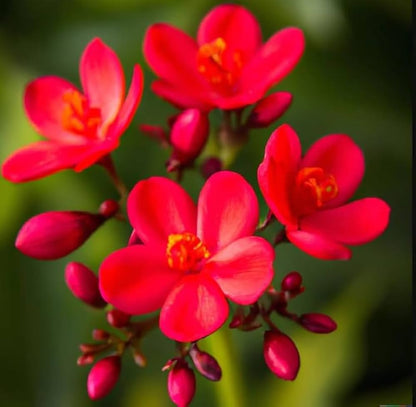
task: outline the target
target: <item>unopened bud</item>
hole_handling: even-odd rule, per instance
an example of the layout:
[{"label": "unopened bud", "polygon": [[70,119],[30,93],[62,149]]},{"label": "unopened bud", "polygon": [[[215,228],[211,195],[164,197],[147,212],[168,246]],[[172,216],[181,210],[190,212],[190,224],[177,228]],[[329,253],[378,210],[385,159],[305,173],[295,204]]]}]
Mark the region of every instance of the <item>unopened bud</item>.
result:
[{"label": "unopened bud", "polygon": [[289,92],[275,92],[265,97],[259,101],[251,112],[248,118],[247,122],[247,126],[251,128],[259,128],[268,127],[272,123],[282,116],[289,107],[291,105],[293,97]]},{"label": "unopened bud", "polygon": [[93,363],[94,359],[94,355],[92,354],[84,354],[80,356],[79,356],[77,360],[77,365],[80,366],[81,366]]},{"label": "unopened bud", "polygon": [[107,200],[103,202],[102,203],[99,208],[99,213],[105,217],[106,218],[110,218],[114,216],[119,210],[119,203],[113,200]]},{"label": "unopened bud", "polygon": [[53,211],[43,213],[30,218],[21,228],[16,239],[15,246],[24,254],[30,257],[43,260],[50,260],[59,258],[65,256],[81,246],[96,229],[105,221],[105,217],[99,214],[77,211]]},{"label": "unopened bud", "polygon": [[131,316],[117,309],[114,309],[107,312],[107,321],[110,325],[114,327],[119,328],[125,327],[129,323],[130,319]]},{"label": "unopened bud", "polygon": [[168,377],[168,393],[172,401],[179,407],[184,407],[188,406],[192,399],[195,393],[196,384],[195,383],[195,376],[193,370],[189,368],[186,362],[181,359],[180,358],[169,372]]},{"label": "unopened bud", "polygon": [[92,338],[97,341],[103,341],[107,340],[110,336],[110,335],[108,332],[101,329],[94,329],[92,332]]},{"label": "unopened bud", "polygon": [[167,165],[168,170],[173,170],[182,165],[190,163],[199,155],[207,140],[209,129],[209,122],[205,113],[203,113],[197,109],[187,109],[178,115],[172,127],[170,135],[170,142],[173,148],[173,151]]},{"label": "unopened bud", "polygon": [[302,282],[302,277],[298,272],[294,271],[293,271],[289,273],[283,278],[281,285],[282,290],[285,291],[297,291],[300,289]]},{"label": "unopened bud", "polygon": [[89,373],[87,381],[87,389],[89,397],[93,400],[99,399],[107,395],[115,385],[119,377],[121,368],[121,363],[120,356],[116,355],[112,356],[106,357],[97,362],[92,368]]},{"label": "unopened bud", "polygon": [[195,343],[191,348],[189,353],[193,361],[196,368],[203,376],[212,381],[216,381],[220,380],[222,375],[222,371],[220,366],[215,358],[206,352],[199,350]]},{"label": "unopened bud", "polygon": [[202,163],[201,168],[201,172],[204,178],[207,179],[213,174],[222,170],[223,164],[222,166],[222,162],[219,158],[215,157],[209,157]]},{"label": "unopened bud", "polygon": [[166,147],[169,145],[168,140],[168,136],[166,132],[163,127],[155,125],[144,124],[140,124],[139,127],[140,131],[146,135],[147,136],[154,139],[159,142],[162,146]]},{"label": "unopened bud", "polygon": [[296,346],[292,340],[286,335],[277,331],[266,331],[264,335],[264,341],[263,352],[265,361],[270,370],[277,376],[285,380],[293,380],[296,378],[300,365],[300,357]]},{"label": "unopened bud", "polygon": [[312,332],[317,333],[329,333],[335,331],[337,327],[337,323],[328,316],[324,314],[318,313],[308,313],[306,314],[302,314],[299,319],[299,324],[306,329]]},{"label": "unopened bud", "polygon": [[147,360],[145,356],[138,350],[137,349],[133,349],[133,357],[136,364],[140,367],[145,367],[147,364]]},{"label": "unopened bud", "polygon": [[105,302],[100,293],[98,286],[98,278],[90,269],[81,263],[72,262],[67,264],[65,271],[65,280],[68,287],[74,296],[90,306],[101,308],[105,307],[107,303]]}]

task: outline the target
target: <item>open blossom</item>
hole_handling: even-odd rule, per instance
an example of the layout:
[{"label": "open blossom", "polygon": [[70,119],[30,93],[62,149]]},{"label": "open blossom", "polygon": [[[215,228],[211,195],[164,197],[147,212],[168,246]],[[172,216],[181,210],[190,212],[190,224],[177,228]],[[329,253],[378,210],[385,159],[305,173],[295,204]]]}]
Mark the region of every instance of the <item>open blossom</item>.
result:
[{"label": "open blossom", "polygon": [[258,220],[258,203],[253,189],[239,174],[223,170],[211,176],[201,190],[197,207],[183,188],[173,181],[162,177],[154,177],[138,182],[128,197],[127,210],[130,222],[143,244],[135,244],[114,252],[103,261],[99,273],[100,290],[106,301],[128,314],[144,314],[161,309],[159,324],[162,331],[169,338],[183,342],[194,341],[212,333],[224,323],[228,315],[227,297],[238,304],[251,304],[259,298],[272,281],[274,250],[264,238],[253,236]]},{"label": "open blossom", "polygon": [[125,80],[122,67],[118,58],[112,49],[97,38],[89,43],[83,53],[80,63],[80,76],[83,92],[66,80],[56,76],[41,77],[33,81],[27,86],[24,97],[24,106],[26,114],[34,127],[46,140],[33,143],[14,152],[2,166],[2,176],[13,182],[20,182],[38,179],[54,173],[60,170],[70,168],[80,171],[90,166],[119,146],[120,137],[130,123],[140,101],[143,87],[142,71],[139,65],[135,65],[131,85],[126,98],[125,95]]},{"label": "open blossom", "polygon": [[351,250],[345,245],[358,245],[366,243],[374,239],[384,231],[388,224],[390,208],[383,200],[371,197],[347,203],[360,183],[364,173],[364,158],[361,150],[348,135],[333,134],[323,137],[313,144],[302,158],[301,153],[301,146],[297,135],[289,125],[281,125],[271,136],[266,146],[264,159],[258,170],[258,180],[260,188],[268,205],[275,216],[286,228],[286,237],[295,245],[310,255],[323,259],[347,259],[351,257]]},{"label": "open blossom", "polygon": [[304,39],[302,31],[298,28],[290,27],[277,32],[266,43],[262,43],[260,26],[254,16],[242,6],[225,3],[214,8],[205,16],[199,26],[196,40],[180,30],[168,24],[158,23],[151,26],[146,33],[144,41],[144,55],[149,65],[159,78],[152,85],[152,89],[156,94],[181,108],[192,107],[209,110],[213,108],[228,109],[240,108],[256,102],[262,98],[268,89],[275,85],[293,69],[302,55],[304,47]]}]

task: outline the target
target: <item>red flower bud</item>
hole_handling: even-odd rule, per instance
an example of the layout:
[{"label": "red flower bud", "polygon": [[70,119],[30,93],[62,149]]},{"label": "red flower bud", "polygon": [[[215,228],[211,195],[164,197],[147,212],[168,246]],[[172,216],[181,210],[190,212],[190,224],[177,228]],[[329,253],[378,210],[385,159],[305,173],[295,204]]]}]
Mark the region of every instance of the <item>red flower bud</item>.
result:
[{"label": "red flower bud", "polygon": [[37,259],[48,260],[56,259],[65,256],[81,246],[96,229],[104,222],[106,218],[99,214],[77,211],[54,211],[43,213],[30,218],[21,228],[16,239],[15,245],[23,254]]},{"label": "red flower bud", "polygon": [[186,362],[181,359],[175,363],[173,368],[169,371],[168,380],[168,393],[172,401],[179,407],[184,407],[188,406],[192,399],[195,393],[195,376],[193,370],[189,368]]},{"label": "red flower bud", "polygon": [[248,118],[247,122],[247,126],[251,128],[259,128],[268,127],[271,123],[275,121],[284,114],[291,104],[293,99],[292,95],[288,92],[275,92],[265,97],[259,101],[251,112]]},{"label": "red flower bud", "polygon": [[206,352],[199,350],[195,343],[191,348],[189,353],[192,359],[197,370],[205,377],[210,380],[215,381],[220,380],[222,375],[222,371],[220,366],[215,358]]},{"label": "red flower bud", "polygon": [[170,135],[170,142],[173,147],[173,151],[167,165],[168,171],[172,171],[182,165],[192,162],[199,154],[206,142],[209,130],[209,122],[207,116],[203,113],[196,109],[187,109],[178,116],[173,125]]},{"label": "red flower bud", "polygon": [[87,389],[89,397],[93,400],[99,399],[107,395],[115,385],[119,377],[121,368],[121,363],[120,356],[116,355],[112,356],[106,357],[97,362],[92,368],[89,373],[87,381]]},{"label": "red flower bud", "polygon": [[126,326],[129,322],[131,316],[117,309],[114,309],[107,312],[107,322],[112,326],[117,328],[121,328]]},{"label": "red flower bud", "polygon": [[161,126],[145,124],[140,124],[139,127],[140,131],[144,133],[147,136],[154,139],[160,143],[163,147],[167,147],[169,143],[168,142],[168,136],[165,130]]},{"label": "red flower bud", "polygon": [[113,200],[106,200],[100,205],[99,209],[99,213],[102,215],[106,218],[110,218],[114,216],[119,210],[119,203]]},{"label": "red flower bud", "polygon": [[208,157],[203,163],[201,166],[201,172],[204,178],[207,179],[213,174],[221,170],[222,170],[222,164],[221,160],[216,157]]},{"label": "red flower bud", "polygon": [[91,270],[81,263],[71,262],[67,264],[65,271],[65,280],[68,287],[74,296],[90,306],[101,308],[105,307],[107,303],[103,299],[99,291],[98,284],[98,278]]},{"label": "red flower bud", "polygon": [[110,335],[108,332],[101,329],[94,329],[92,333],[92,338],[97,341],[103,341],[107,340],[110,336]]},{"label": "red flower bud", "polygon": [[80,356],[79,356],[77,360],[77,365],[80,366],[81,366],[93,363],[94,359],[94,354],[84,354]]},{"label": "red flower bud", "polygon": [[335,331],[337,327],[337,323],[328,316],[324,314],[318,313],[308,313],[306,314],[302,314],[299,319],[299,324],[306,329],[312,332],[317,333],[329,333]]},{"label": "red flower bud", "polygon": [[281,285],[282,290],[285,291],[297,291],[299,290],[302,283],[302,277],[298,272],[294,271],[293,271],[289,273],[283,278]]},{"label": "red flower bud", "polygon": [[300,365],[300,359],[298,351],[295,344],[287,335],[277,331],[266,331],[264,335],[264,343],[263,350],[265,361],[270,370],[277,376],[285,380],[293,380],[296,378]]}]

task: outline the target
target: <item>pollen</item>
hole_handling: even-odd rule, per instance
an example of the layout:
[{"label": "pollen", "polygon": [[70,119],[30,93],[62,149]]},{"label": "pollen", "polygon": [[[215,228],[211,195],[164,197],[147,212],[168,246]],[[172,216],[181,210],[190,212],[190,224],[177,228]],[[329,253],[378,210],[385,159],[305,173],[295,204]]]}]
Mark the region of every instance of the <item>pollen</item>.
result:
[{"label": "pollen", "polygon": [[293,199],[293,203],[299,216],[312,213],[320,209],[328,202],[335,198],[338,194],[338,186],[334,176],[332,174],[326,173],[321,167],[304,167],[297,174],[295,180]]},{"label": "pollen", "polygon": [[76,90],[71,89],[65,92],[63,96],[64,105],[61,117],[62,127],[67,130],[88,137],[96,137],[98,127],[101,122],[101,112],[99,108],[90,107],[86,98],[86,97]]},{"label": "pollen", "polygon": [[188,272],[197,272],[204,260],[210,257],[209,251],[200,239],[192,233],[186,232],[178,234],[173,234],[169,235],[167,244],[166,253],[168,264],[172,269]]},{"label": "pollen", "polygon": [[223,38],[219,37],[211,42],[204,44],[199,48],[197,56],[197,68],[200,74],[204,76],[210,83],[224,92],[228,91],[231,86],[236,82],[240,74],[243,64],[243,56],[240,50],[230,50],[227,46],[227,44]]}]

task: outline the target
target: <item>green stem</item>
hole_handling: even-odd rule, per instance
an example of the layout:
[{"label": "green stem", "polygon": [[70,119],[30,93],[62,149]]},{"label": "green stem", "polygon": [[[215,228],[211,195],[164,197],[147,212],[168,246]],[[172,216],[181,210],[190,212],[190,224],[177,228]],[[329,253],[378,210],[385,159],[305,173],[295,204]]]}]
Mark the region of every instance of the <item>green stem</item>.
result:
[{"label": "green stem", "polygon": [[243,407],[245,398],[243,392],[244,387],[242,384],[242,379],[239,373],[241,371],[239,361],[237,360],[236,353],[232,344],[228,327],[224,327],[215,333],[206,338],[202,341],[204,345],[204,350],[213,355],[219,363],[222,369],[222,377],[220,381],[214,384],[215,389],[217,394],[218,406],[223,407]]}]

